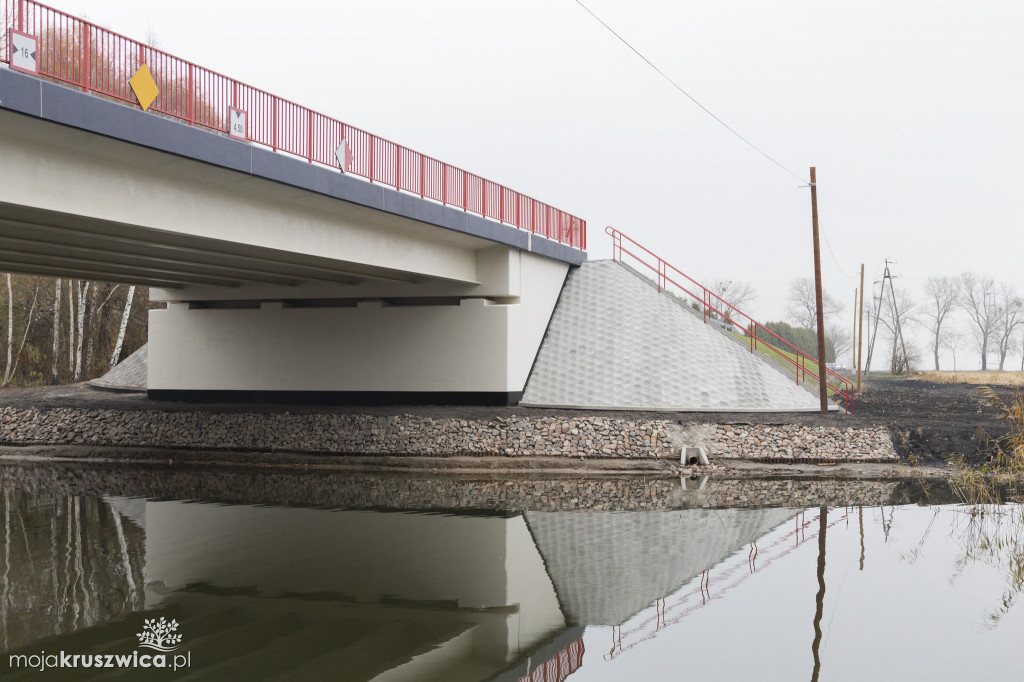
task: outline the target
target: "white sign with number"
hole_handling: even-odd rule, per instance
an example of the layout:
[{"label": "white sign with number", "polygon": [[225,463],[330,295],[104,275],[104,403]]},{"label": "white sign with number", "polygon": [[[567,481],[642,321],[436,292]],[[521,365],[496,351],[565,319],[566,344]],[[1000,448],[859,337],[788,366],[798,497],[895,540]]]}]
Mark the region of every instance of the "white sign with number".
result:
[{"label": "white sign with number", "polygon": [[37,57],[37,39],[32,35],[11,30],[10,35],[11,54],[10,63],[11,68],[33,74],[38,74]]},{"label": "white sign with number", "polygon": [[231,107],[229,110],[229,133],[230,137],[241,140],[248,140],[247,117],[247,112]]}]

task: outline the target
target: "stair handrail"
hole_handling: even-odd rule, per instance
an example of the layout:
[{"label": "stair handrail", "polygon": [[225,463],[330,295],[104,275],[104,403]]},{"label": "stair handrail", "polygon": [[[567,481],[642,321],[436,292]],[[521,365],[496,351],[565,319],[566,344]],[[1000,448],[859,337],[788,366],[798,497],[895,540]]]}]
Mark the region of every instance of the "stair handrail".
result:
[{"label": "stair handrail", "polygon": [[[613,244],[612,255],[613,261],[620,262],[624,253],[657,274],[657,286],[660,293],[670,283],[700,304],[705,324],[716,314],[749,337],[751,353],[763,346],[794,367],[798,386],[802,380],[818,381],[819,377],[813,371],[808,375],[806,364],[808,360],[817,364],[815,359],[716,294],[632,238],[611,226],[606,226],[605,231],[612,239]],[[826,386],[841,398],[848,414],[852,412],[853,382],[826,366]],[[770,336],[794,355],[795,360],[763,337],[762,332]],[[684,278],[701,292],[699,296],[677,281],[672,276]],[[714,300],[731,310],[732,316],[714,305]],[[747,322],[741,325],[733,318],[733,314]],[[644,254],[654,260],[653,265],[645,259]],[[642,252],[636,254],[631,247]]]}]

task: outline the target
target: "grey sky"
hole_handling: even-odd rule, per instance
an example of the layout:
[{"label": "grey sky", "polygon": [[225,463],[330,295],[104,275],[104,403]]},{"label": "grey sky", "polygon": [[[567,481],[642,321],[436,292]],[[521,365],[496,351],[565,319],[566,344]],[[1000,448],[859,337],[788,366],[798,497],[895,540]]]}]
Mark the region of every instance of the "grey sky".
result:
[{"label": "grey sky", "polygon": [[[542,199],[588,220],[591,259],[610,256],[604,225],[615,225],[702,282],[721,277],[751,281],[761,294],[749,311],[762,320],[782,318],[790,278],[812,275],[809,194],[798,181],[753,151],[692,104],[571,0],[314,2],[214,3],[189,0],[141,5],[123,0],[52,0],[55,6],[136,38],[154,34],[161,48]],[[918,298],[926,277],[971,269],[1023,287],[1021,235],[1024,83],[1024,4],[1001,0],[813,2],[807,0],[664,2],[585,0],[586,4],[698,100],[785,166],[804,177],[810,165],[817,166],[825,287],[844,302],[851,326],[855,274],[864,261],[869,281],[880,277],[885,256]]]}]

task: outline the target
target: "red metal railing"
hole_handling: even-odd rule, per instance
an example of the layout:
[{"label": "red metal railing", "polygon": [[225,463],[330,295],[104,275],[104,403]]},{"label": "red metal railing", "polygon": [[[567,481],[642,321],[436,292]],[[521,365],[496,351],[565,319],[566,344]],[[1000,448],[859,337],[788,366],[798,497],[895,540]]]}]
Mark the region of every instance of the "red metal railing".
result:
[{"label": "red metal railing", "polygon": [[586,221],[506,187],[301,106],[32,0],[0,0],[0,62],[10,63],[10,29],[36,36],[38,74],[123,103],[137,103],[128,81],[143,64],[147,64],[161,92],[150,109],[188,123],[227,134],[229,107],[247,112],[248,140],[317,164],[338,168],[334,152],[344,140],[351,156],[350,166],[343,171],[390,187],[483,216],[580,249],[586,249]]},{"label": "red metal railing", "polygon": [[[653,640],[669,627],[681,622],[695,612],[724,597],[759,571],[763,571],[777,561],[790,554],[809,538],[813,540],[818,534],[816,522],[820,520],[820,513],[807,520],[806,509],[796,514],[796,530],[777,536],[765,549],[757,550],[756,541],[752,544],[751,554],[758,551],[764,555],[759,569],[754,566],[748,553],[749,572],[742,573],[743,564],[735,559],[741,556],[738,551],[717,565],[705,570],[701,575],[699,590],[692,590],[685,594],[678,593],[658,600],[655,605],[656,612],[641,621],[631,623],[624,632],[621,626],[612,628],[612,648],[602,657],[606,661],[610,661],[648,641]],[[837,526],[849,517],[852,508],[847,507],[842,515],[828,524],[827,529]],[[715,568],[715,595],[711,594],[711,568]],[[795,544],[789,545],[790,539],[795,539]],[[808,535],[807,528],[813,529]]]},{"label": "red metal railing", "polygon": [[[817,361],[799,349],[723,299],[634,240],[609,225],[604,231],[613,239],[613,260],[621,261],[623,255],[628,255],[645,268],[655,273],[659,292],[670,284],[699,304],[705,323],[717,316],[740,330],[748,337],[751,353],[762,349],[769,354],[777,357],[795,369],[797,385],[808,380],[818,382]],[[853,383],[832,369],[826,368],[826,383],[833,396],[842,401],[847,412],[852,412]],[[808,373],[808,360],[813,365]],[[689,289],[694,288],[699,294]]]},{"label": "red metal railing", "polygon": [[520,677],[517,682],[562,682],[579,669],[582,665],[585,649],[583,640],[579,639],[571,643],[561,650],[551,659],[539,664],[526,676]]}]

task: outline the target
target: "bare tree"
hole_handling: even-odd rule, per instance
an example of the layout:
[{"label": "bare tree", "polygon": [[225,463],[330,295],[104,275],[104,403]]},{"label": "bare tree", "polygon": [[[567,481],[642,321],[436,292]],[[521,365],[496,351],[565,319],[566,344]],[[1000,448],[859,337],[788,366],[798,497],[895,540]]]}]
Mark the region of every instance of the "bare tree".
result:
[{"label": "bare tree", "polygon": [[853,345],[852,334],[846,329],[844,325],[835,320],[826,323],[826,336],[832,343],[836,362],[841,357],[851,350]]},{"label": "bare tree", "polygon": [[1001,284],[997,297],[998,325],[996,331],[996,341],[999,354],[999,371],[1003,371],[1006,358],[1010,351],[1011,345],[1015,345],[1014,333],[1018,327],[1024,324],[1024,303],[1010,284]]},{"label": "bare tree", "polygon": [[132,303],[135,291],[135,286],[131,285],[128,290],[114,349],[111,356],[110,365],[111,367],[115,366],[118,362],[126,331],[130,315]]},{"label": "bare tree", "polygon": [[13,335],[13,292],[12,277],[10,273],[5,274],[7,294],[7,324],[6,347],[6,353],[5,376],[12,363]]},{"label": "bare tree", "polygon": [[75,284],[76,280],[67,280],[68,294],[68,371],[69,375],[73,374],[74,368],[74,351],[76,343],[76,338],[75,334],[77,329],[76,320],[75,303],[76,299],[75,292]]},{"label": "bare tree", "polygon": [[59,381],[59,365],[58,361],[60,342],[60,320],[61,304],[62,280],[58,277],[55,281],[52,330],[53,332],[53,341],[51,371],[51,382],[56,385]]},{"label": "bare tree", "polygon": [[[745,305],[757,298],[757,294],[753,286],[748,282],[720,279],[716,279],[711,282],[709,289],[723,300],[741,311]],[[731,309],[716,302],[712,302],[713,306],[720,309],[727,316],[734,319]],[[718,316],[712,313],[713,318]]]},{"label": "bare tree", "polygon": [[39,279],[35,278],[33,295],[31,305],[24,322],[22,338],[16,353],[14,353],[12,362],[13,330],[13,321],[14,313],[12,292],[13,288],[11,274],[6,274],[8,293],[8,324],[7,347],[7,361],[0,387],[7,387],[13,378],[30,332],[35,315],[40,287]]},{"label": "bare tree", "polygon": [[82,281],[76,279],[77,314],[77,318],[75,322],[75,328],[74,363],[72,375],[75,382],[79,381],[82,375],[83,353],[83,347],[85,334],[86,312],[88,297],[92,282],[84,282],[84,287]]},{"label": "bare tree", "polygon": [[956,356],[957,349],[963,346],[965,339],[964,335],[959,330],[954,328],[949,330],[946,334],[944,341],[944,347],[949,348],[951,351],[953,359],[953,370],[957,371]]},{"label": "bare tree", "polygon": [[987,356],[988,346],[999,324],[999,317],[995,306],[996,288],[994,280],[988,277],[980,276],[970,272],[963,272],[960,277],[960,288],[959,305],[966,312],[972,323],[972,332],[981,355],[981,370],[987,370]]},{"label": "bare tree", "polygon": [[940,348],[945,345],[945,335],[949,333],[948,328],[943,326],[948,316],[956,306],[959,298],[959,280],[953,276],[929,277],[925,286],[926,302],[921,308],[921,316],[924,325],[930,334],[936,372],[940,369],[939,360]]},{"label": "bare tree", "polygon": [[712,291],[735,307],[740,308],[746,304],[756,300],[758,294],[750,282],[718,279],[712,281],[710,288]]},{"label": "bare tree", "polygon": [[[816,295],[813,281],[809,278],[794,278],[791,282],[787,310],[787,315],[797,326],[813,330],[817,328]],[[823,291],[823,314],[826,321],[843,311],[843,304],[832,296],[827,291]]]}]

